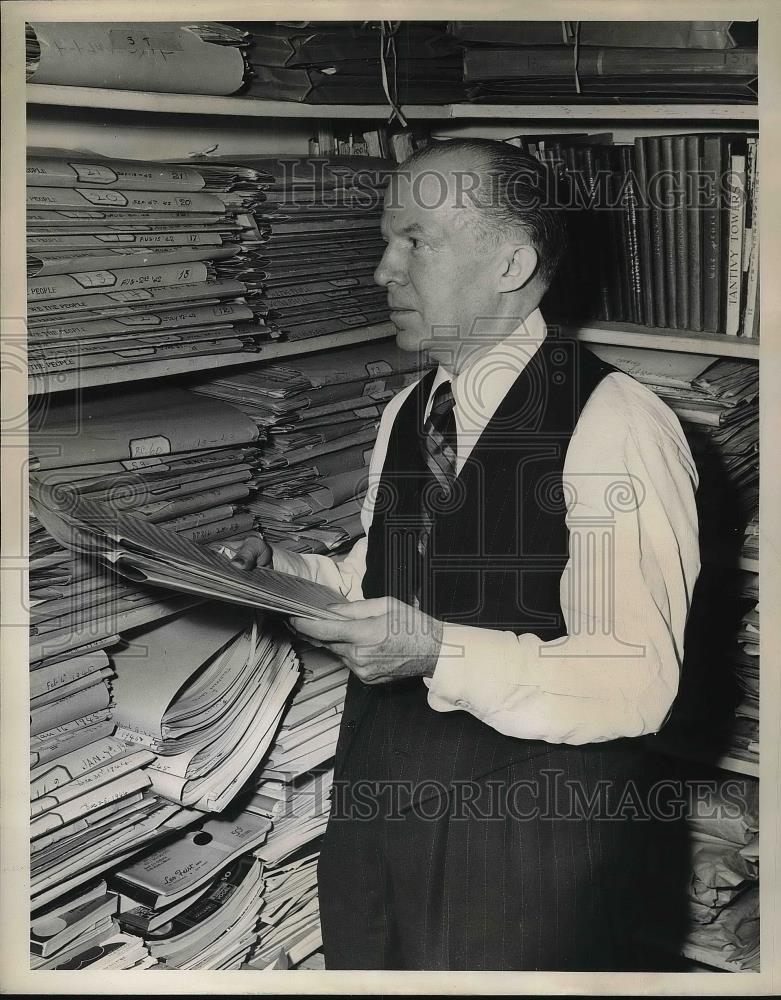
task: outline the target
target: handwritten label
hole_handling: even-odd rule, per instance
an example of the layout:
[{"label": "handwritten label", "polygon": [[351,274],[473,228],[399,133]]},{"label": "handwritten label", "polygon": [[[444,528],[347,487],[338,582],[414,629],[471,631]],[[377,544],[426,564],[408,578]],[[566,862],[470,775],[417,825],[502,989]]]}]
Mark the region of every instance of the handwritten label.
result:
[{"label": "handwritten label", "polygon": [[137,439],[130,440],[130,453],[132,458],[139,458],[171,453],[172,449],[170,440],[162,435],[158,435]]}]

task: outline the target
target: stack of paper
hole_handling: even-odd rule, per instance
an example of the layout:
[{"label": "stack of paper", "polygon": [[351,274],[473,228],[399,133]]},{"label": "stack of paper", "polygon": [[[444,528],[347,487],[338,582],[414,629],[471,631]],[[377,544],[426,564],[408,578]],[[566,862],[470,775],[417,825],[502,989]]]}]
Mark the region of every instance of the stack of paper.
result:
[{"label": "stack of paper", "polygon": [[[263,242],[263,302],[268,311],[267,323],[290,340],[305,339],[388,321],[386,293],[376,286],[372,276],[384,252],[380,229],[384,190],[394,163],[369,157],[291,158],[254,157],[240,160],[264,179],[258,184],[256,219]],[[196,170],[224,162],[217,157],[193,163]]]},{"label": "stack of paper", "polygon": [[302,644],[299,649],[303,675],[300,688],[284,716],[281,727],[259,776],[255,793],[246,808],[272,820],[273,826],[266,842],[255,852],[264,862],[264,882],[259,944],[250,962],[253,968],[264,968],[279,948],[283,948],[292,966],[303,960],[321,945],[317,895],[317,873],[318,843],[327,826],[333,777],[332,760],[335,752],[344,701],[348,671],[340,659],[325,649]]},{"label": "stack of paper", "polygon": [[119,922],[126,932],[141,935],[152,955],[166,968],[199,969],[238,969],[257,941],[262,865],[251,853],[266,837],[271,824],[268,820],[237,808],[231,808],[222,815],[208,820],[197,829],[113,873],[110,884],[122,895]]},{"label": "stack of paper", "polygon": [[72,893],[66,900],[46,908],[34,916],[30,930],[31,970],[55,969],[68,970],[88,969],[102,970],[147,969],[157,964],[139,936],[122,933],[116,918],[118,911],[118,895],[108,891],[105,881],[100,880],[89,888]]},{"label": "stack of paper", "polygon": [[248,90],[250,95],[269,100],[303,101],[312,104],[335,103],[387,103],[388,98],[382,83],[384,61],[389,71],[389,86],[395,100],[404,103],[446,103],[463,99],[462,62],[459,46],[444,33],[444,24],[398,22],[392,28],[385,24],[298,22],[294,25],[269,22],[250,22],[241,24],[251,33],[252,42],[248,55],[253,74]]},{"label": "stack of paper", "polygon": [[268,436],[268,445],[262,450],[255,480],[259,493],[249,506],[270,540],[299,551],[334,552],[350,545],[361,533],[360,508],[367,486],[367,466],[383,407],[397,391],[419,377],[420,360],[416,354],[399,350],[392,342],[380,342],[306,356],[292,365],[273,364],[259,370],[197,384],[196,391],[231,403],[250,417]]},{"label": "stack of paper", "polygon": [[274,738],[289,695],[298,680],[297,658],[285,633],[247,611],[229,606],[212,604],[137,633],[112,654],[117,675],[114,685],[116,736],[130,744],[153,752],[146,769],[154,790],[163,797],[205,811],[220,812],[236,796],[261,761]]},{"label": "stack of paper", "polygon": [[734,671],[741,693],[741,698],[735,710],[735,723],[731,738],[731,754],[757,764],[759,759],[759,699],[760,631],[758,574],[744,573],[742,595],[747,604],[737,637],[739,648],[734,657]]},{"label": "stack of paper", "polygon": [[758,442],[758,367],[754,362],[620,347],[594,346],[595,353],[647,385],[672,408],[681,421],[696,462],[700,481],[698,496],[701,540],[705,550],[728,549],[730,556],[737,556],[746,525],[757,507],[759,489]]},{"label": "stack of paper", "polygon": [[[31,427],[32,488],[53,491],[62,505],[88,498],[118,511],[130,511],[148,521],[163,524],[181,538],[203,545],[243,535],[253,526],[254,516],[241,505],[250,495],[253,460],[259,433],[257,425],[231,406],[177,389],[168,388],[130,392],[78,401],[53,399],[41,419]],[[66,538],[54,539],[34,513],[30,538],[31,659],[35,661],[49,660],[142,622],[165,617],[184,605],[181,598],[122,580],[107,565],[85,550],[74,553]]]},{"label": "stack of paper", "polygon": [[26,57],[28,82],[43,84],[191,94],[226,95],[233,93],[243,85],[246,75],[245,51],[248,39],[246,34],[234,26],[213,22],[36,22],[26,24]]},{"label": "stack of paper", "polygon": [[759,969],[759,838],[758,823],[759,792],[757,780],[744,778],[738,791],[733,778],[731,787],[719,786],[710,808],[692,816],[690,825],[693,842],[693,870],[689,890],[691,925],[687,942],[724,962],[730,962],[744,969]]},{"label": "stack of paper", "polygon": [[290,966],[296,966],[322,946],[317,889],[317,870],[318,852],[313,853],[308,847],[281,863],[265,865],[264,870],[262,908],[260,912],[259,940],[247,964],[248,968],[265,969],[280,951],[284,953]]},{"label": "stack of paper", "polygon": [[225,164],[206,173],[192,166],[103,158],[84,152],[30,150],[27,166],[28,365],[31,377],[95,369],[99,375],[118,365],[142,378],[150,372],[149,362],[253,351],[271,336],[256,300],[262,271],[261,236],[252,214],[262,200],[264,175],[255,169]]},{"label": "stack of paper", "polygon": [[[721,773],[719,780],[698,781],[699,788],[708,787],[707,794],[691,799],[683,816],[684,822],[658,822],[656,835],[650,840],[649,870],[654,871],[655,887],[645,898],[643,936],[701,962],[723,969],[754,970],[759,969],[759,788],[756,779]],[[677,898],[686,903],[686,913],[680,912],[670,921],[670,900]]]},{"label": "stack of paper", "polygon": [[43,906],[93,878],[124,858],[136,853],[146,843],[192,822],[197,814],[165,802],[150,791],[151,780],[144,769],[155,757],[148,750],[134,748],[111,736],[105,736],[77,749],[70,749],[33,767],[31,771],[31,893],[33,910]]}]

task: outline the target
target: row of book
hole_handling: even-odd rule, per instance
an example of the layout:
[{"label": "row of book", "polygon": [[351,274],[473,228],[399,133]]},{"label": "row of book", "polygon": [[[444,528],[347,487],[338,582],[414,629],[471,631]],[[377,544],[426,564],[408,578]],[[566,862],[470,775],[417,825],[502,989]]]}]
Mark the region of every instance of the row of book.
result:
[{"label": "row of book", "polygon": [[757,137],[744,134],[701,134],[637,137],[632,145],[612,143],[611,134],[519,137],[511,142],[550,165],[557,175],[556,196],[569,212],[571,251],[549,296],[552,310],[571,318],[627,322],[650,327],[753,337],[759,336],[759,186]]},{"label": "row of book", "polygon": [[228,402],[254,420],[266,438],[253,478],[259,492],[249,505],[268,540],[298,552],[337,553],[348,547],[363,533],[359,515],[368,480],[368,463],[383,407],[394,394],[419,375],[420,358],[386,341],[308,355],[288,364],[272,364],[240,374],[198,383],[194,388],[199,393]]},{"label": "row of book", "polygon": [[[36,83],[192,94],[226,95],[240,93],[263,99],[325,104],[444,103],[465,100],[516,101],[566,99],[646,101],[651,100],[756,101],[757,57],[756,24],[722,22],[529,22],[525,21],[445,22],[156,22],[67,23],[35,21],[26,26],[27,79]],[[207,76],[199,70],[207,59],[212,70]]]}]

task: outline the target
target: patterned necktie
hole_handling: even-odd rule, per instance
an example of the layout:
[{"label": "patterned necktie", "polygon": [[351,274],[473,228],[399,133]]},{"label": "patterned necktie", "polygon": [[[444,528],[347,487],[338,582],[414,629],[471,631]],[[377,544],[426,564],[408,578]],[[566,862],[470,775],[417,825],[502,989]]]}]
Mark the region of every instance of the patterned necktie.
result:
[{"label": "patterned necktie", "polygon": [[421,527],[417,542],[418,563],[414,589],[413,604],[416,608],[420,607],[425,564],[433,525],[434,512],[448,501],[456,475],[456,449],[457,439],[454,406],[455,402],[450,381],[441,383],[434,394],[430,413],[424,425],[422,444],[424,460],[432,478],[424,487],[421,496]]}]

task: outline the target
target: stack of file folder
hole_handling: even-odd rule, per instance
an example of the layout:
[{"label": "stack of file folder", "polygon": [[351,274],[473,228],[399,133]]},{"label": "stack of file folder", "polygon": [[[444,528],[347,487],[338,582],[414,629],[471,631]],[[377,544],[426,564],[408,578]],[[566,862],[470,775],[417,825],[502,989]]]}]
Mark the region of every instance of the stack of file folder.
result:
[{"label": "stack of file folder", "polygon": [[119,900],[116,893],[109,892],[105,881],[101,880],[90,887],[80,889],[33,917],[30,932],[30,967],[34,970],[117,970],[150,968],[157,964],[139,936],[121,931],[117,918]]},{"label": "stack of file folder", "polygon": [[[118,513],[132,512],[135,517],[160,525],[197,548],[248,532],[255,519],[243,506],[249,496],[259,433],[258,425],[228,404],[175,388],[157,389],[79,399],[55,397],[31,428],[32,490],[51,491],[68,510],[71,504],[88,499]],[[92,551],[73,552],[67,538],[58,540],[48,532],[34,511],[30,541],[31,657],[34,662],[50,661],[104,638],[115,642],[118,632],[172,614],[183,605],[182,597],[123,580]]]},{"label": "stack of file folder", "polygon": [[114,686],[116,737],[153,753],[145,768],[155,792],[172,801],[204,811],[220,812],[236,797],[260,763],[274,738],[289,695],[298,681],[297,660],[285,633],[249,612],[228,605],[211,604],[135,633],[132,639],[111,653],[117,675]]},{"label": "stack of file folder", "polygon": [[259,944],[251,959],[252,968],[265,968],[279,948],[283,948],[291,965],[296,965],[322,945],[317,904],[317,864],[319,841],[327,825],[333,776],[332,761],[335,753],[344,702],[348,670],[340,659],[325,649],[302,644],[298,648],[303,673],[299,689],[283,718],[281,727],[257,780],[256,791],[246,807],[272,820],[273,827],[267,841],[255,852],[264,860],[264,885]]},{"label": "stack of file folder", "polygon": [[266,22],[241,22],[252,38],[247,57],[253,72],[246,95],[269,100],[284,100],[318,104],[385,104],[388,99],[383,84],[383,68],[391,95],[399,103],[435,104],[461,100],[464,96],[462,59],[459,45],[444,32],[445,23],[401,22],[391,27],[363,22],[308,22],[292,24]]},{"label": "stack of file folder", "polygon": [[262,863],[251,854],[266,838],[271,825],[268,820],[233,805],[220,816],[208,819],[193,830],[114,872],[110,879],[111,888],[120,893],[119,921],[125,932],[139,935],[162,969],[238,969],[247,958],[258,939],[257,927],[261,896]]},{"label": "stack of file folder", "polygon": [[245,352],[250,358],[258,344],[271,338],[256,301],[262,276],[259,232],[252,213],[262,201],[263,175],[250,168],[227,164],[206,167],[104,158],[83,152],[31,150],[27,164],[28,365],[32,378],[41,377],[43,388],[53,376],[90,370],[96,377],[121,366],[127,377],[147,377],[153,370],[148,363],[188,358],[207,368],[211,357]]},{"label": "stack of file folder", "polygon": [[758,398],[759,391],[758,368],[754,362],[668,352],[618,347],[594,346],[594,352],[650,387],[678,416],[693,452],[700,479],[698,494],[701,542],[705,552],[716,550],[736,558],[741,546],[746,525],[756,509],[759,485]]},{"label": "stack of file folder", "polygon": [[735,756],[754,763],[759,762],[759,707],[760,623],[758,574],[744,573],[742,595],[747,606],[742,618],[738,635],[738,648],[734,661],[735,674],[741,693],[740,699],[735,711],[735,722],[731,736],[731,753]]},{"label": "stack of file folder", "polygon": [[300,340],[388,321],[387,294],[374,283],[373,275],[384,250],[380,227],[384,190],[394,163],[374,157],[291,158],[254,158],[243,161],[264,178],[256,220],[263,239],[264,270],[262,280],[266,322],[288,340]]},{"label": "stack of file folder", "polygon": [[196,391],[225,401],[241,409],[267,437],[267,445],[262,449],[254,480],[259,492],[249,505],[269,540],[300,552],[337,552],[361,535],[360,508],[367,486],[368,463],[382,410],[393,395],[420,375],[421,360],[414,353],[401,351],[390,340],[304,356],[290,364],[273,364],[254,371],[198,383]]},{"label": "stack of file folder", "polygon": [[716,101],[755,102],[757,91],[757,25],[722,22],[533,22],[466,22],[451,22],[450,34],[464,46],[464,80],[469,98],[476,101],[604,101],[630,103],[656,101]]},{"label": "stack of file folder", "polygon": [[26,65],[28,82],[61,86],[76,86],[152,92],[228,96],[242,87],[247,77],[246,50],[249,37],[237,27],[218,22],[66,22],[36,21],[26,24]]}]

